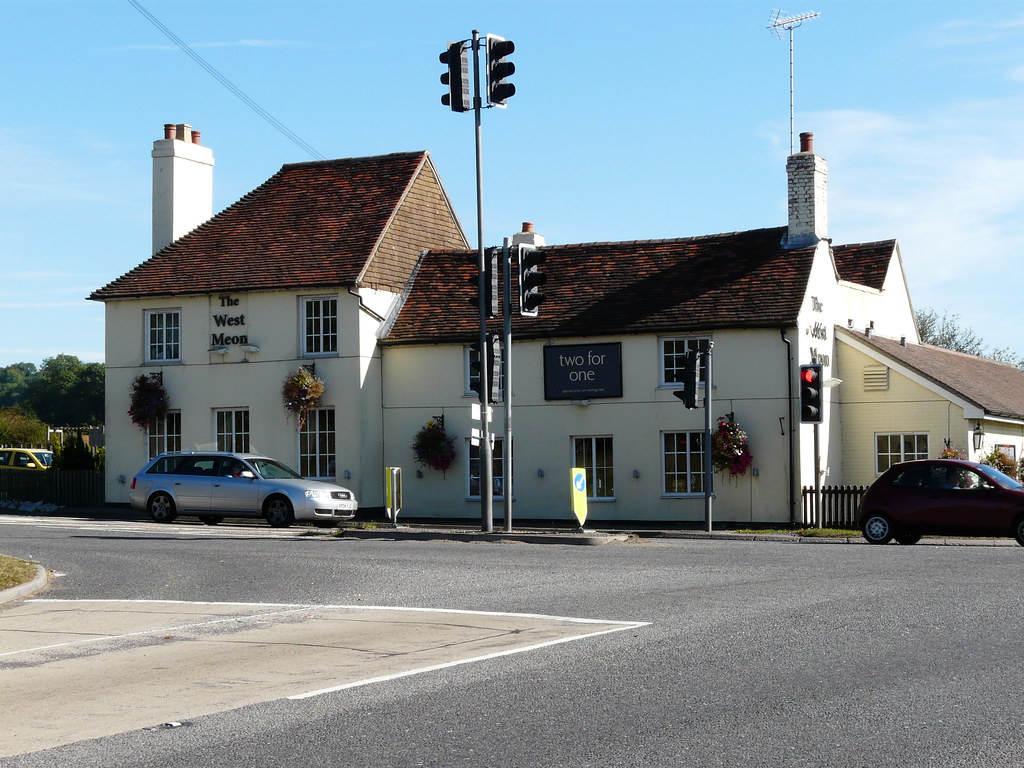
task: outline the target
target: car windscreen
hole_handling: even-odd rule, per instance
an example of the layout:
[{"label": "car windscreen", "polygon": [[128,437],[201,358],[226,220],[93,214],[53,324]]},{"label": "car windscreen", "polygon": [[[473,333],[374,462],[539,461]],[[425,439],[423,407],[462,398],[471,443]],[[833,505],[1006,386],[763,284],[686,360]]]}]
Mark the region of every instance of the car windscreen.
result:
[{"label": "car windscreen", "polygon": [[991,466],[987,465],[978,465],[976,468],[978,472],[1002,487],[1014,490],[1024,489],[1024,485],[1015,480]]},{"label": "car windscreen", "polygon": [[302,479],[302,476],[287,466],[275,460],[262,458],[248,459],[246,460],[256,469],[260,476],[266,479]]},{"label": "car windscreen", "polygon": [[53,459],[53,453],[48,451],[34,451],[33,456],[44,466],[48,467],[52,465]]}]

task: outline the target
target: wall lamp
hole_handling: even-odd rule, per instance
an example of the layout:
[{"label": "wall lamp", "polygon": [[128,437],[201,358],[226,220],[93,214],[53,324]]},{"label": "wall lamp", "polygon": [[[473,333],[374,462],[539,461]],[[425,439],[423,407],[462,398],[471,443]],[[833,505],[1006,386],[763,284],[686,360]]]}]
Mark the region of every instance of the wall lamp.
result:
[{"label": "wall lamp", "polygon": [[208,352],[219,355],[225,355],[228,351],[228,347],[224,346],[219,347],[214,347],[209,349]]},{"label": "wall lamp", "polygon": [[244,351],[250,353],[256,353],[260,351],[260,346],[255,344],[244,345],[243,348]]},{"label": "wall lamp", "polygon": [[982,422],[977,422],[973,432],[973,446],[975,451],[981,450],[984,436],[984,430]]}]

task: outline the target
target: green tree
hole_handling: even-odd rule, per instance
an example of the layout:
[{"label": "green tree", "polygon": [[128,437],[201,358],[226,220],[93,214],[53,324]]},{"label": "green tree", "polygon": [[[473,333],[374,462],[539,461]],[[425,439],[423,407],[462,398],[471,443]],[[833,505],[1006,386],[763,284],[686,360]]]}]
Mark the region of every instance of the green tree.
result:
[{"label": "green tree", "polygon": [[55,357],[45,359],[39,373],[29,381],[24,402],[38,418],[52,426],[102,425],[104,416],[104,371],[101,363],[84,363],[72,355],[62,354]]},{"label": "green tree", "polygon": [[981,338],[970,328],[963,325],[958,314],[951,314],[945,311],[940,315],[935,309],[925,308],[915,312],[919,335],[922,343],[941,347],[968,354],[986,357],[1001,362],[1011,363],[1024,370],[1024,358],[1009,348],[988,349]]},{"label": "green tree", "polygon": [[61,470],[84,470],[101,469],[103,465],[102,452],[91,450],[85,443],[81,435],[75,434],[65,436],[62,442],[54,445],[54,460],[51,468]]},{"label": "green tree", "polygon": [[40,445],[45,443],[47,439],[47,429],[45,424],[33,416],[17,408],[2,408],[0,412],[0,445],[27,446]]},{"label": "green tree", "polygon": [[18,405],[24,397],[29,379],[37,374],[37,367],[32,363],[17,363],[0,368],[0,408],[6,408]]},{"label": "green tree", "polygon": [[943,312],[941,316],[935,309],[925,308],[915,313],[919,333],[922,343],[933,345],[969,354],[982,355],[985,349],[983,341],[970,329],[961,324],[959,315]]}]

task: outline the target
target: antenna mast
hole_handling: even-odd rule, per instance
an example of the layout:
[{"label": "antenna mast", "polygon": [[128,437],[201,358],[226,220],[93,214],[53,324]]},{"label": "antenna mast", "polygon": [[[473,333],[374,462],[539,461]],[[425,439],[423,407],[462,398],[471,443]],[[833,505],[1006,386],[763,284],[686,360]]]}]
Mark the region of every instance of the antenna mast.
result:
[{"label": "antenna mast", "polygon": [[806,20],[819,16],[818,12],[811,11],[786,17],[785,11],[775,10],[770,18],[769,28],[781,41],[783,28],[788,31],[790,58],[790,154],[794,153],[794,30]]}]

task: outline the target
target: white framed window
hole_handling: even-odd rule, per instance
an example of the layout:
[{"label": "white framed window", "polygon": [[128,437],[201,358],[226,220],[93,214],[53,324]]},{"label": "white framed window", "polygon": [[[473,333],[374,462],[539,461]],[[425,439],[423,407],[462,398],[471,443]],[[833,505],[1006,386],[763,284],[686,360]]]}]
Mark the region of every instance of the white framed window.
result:
[{"label": "white framed window", "polygon": [[217,450],[233,452],[248,452],[250,448],[249,411],[246,407],[242,409],[224,409],[215,411]]},{"label": "white framed window", "polygon": [[[660,373],[660,387],[678,387],[682,385],[684,369],[684,360],[687,353],[691,351],[708,351],[711,340],[709,337],[664,337],[659,339],[661,368]],[[707,379],[706,367],[702,358],[699,364],[699,375],[701,384],[705,384]]]},{"label": "white framed window", "polygon": [[588,501],[612,501],[615,497],[614,481],[613,438],[609,436],[572,436],[574,467],[584,468],[586,473],[587,493]]},{"label": "white framed window", "polygon": [[180,309],[145,310],[145,359],[146,363],[157,362],[181,362],[181,314]]},{"label": "white framed window", "polygon": [[336,355],[338,351],[338,300],[337,295],[304,297],[300,298],[301,310],[301,337],[302,353],[305,357]]},{"label": "white framed window", "polygon": [[161,419],[152,419],[147,427],[147,436],[149,459],[165,452],[181,450],[181,411],[170,411]]},{"label": "white framed window", "polygon": [[335,413],[334,408],[318,408],[308,414],[305,423],[299,433],[299,471],[304,477],[334,480],[336,476],[336,446]]},{"label": "white framed window", "polygon": [[881,474],[894,464],[901,462],[928,458],[928,433],[876,433],[875,442],[876,474]]},{"label": "white framed window", "polygon": [[704,459],[704,433],[700,431],[662,432],[662,465],[663,487],[662,492],[664,496],[683,496],[704,493],[703,463]]},{"label": "white framed window", "polygon": [[[504,482],[503,439],[495,437],[493,442],[492,457],[492,494],[495,499],[504,498]],[[480,495],[480,445],[473,445],[471,441],[467,439],[467,455],[469,455],[467,485],[467,497],[479,499]]]}]

